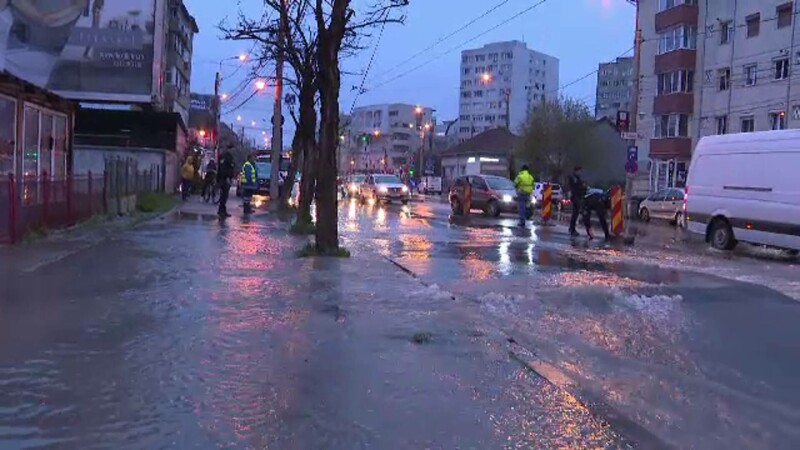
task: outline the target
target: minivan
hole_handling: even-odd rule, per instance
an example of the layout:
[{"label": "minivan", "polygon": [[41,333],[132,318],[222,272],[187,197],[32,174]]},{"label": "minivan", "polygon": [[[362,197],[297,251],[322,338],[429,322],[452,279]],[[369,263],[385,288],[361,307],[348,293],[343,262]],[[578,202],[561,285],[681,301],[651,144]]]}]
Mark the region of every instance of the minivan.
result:
[{"label": "minivan", "polygon": [[787,249],[796,254],[800,247],[800,157],[800,130],[779,130],[703,137],[697,145],[689,169],[684,205],[686,225],[690,232],[702,235],[715,249],[732,250],[738,241]]}]

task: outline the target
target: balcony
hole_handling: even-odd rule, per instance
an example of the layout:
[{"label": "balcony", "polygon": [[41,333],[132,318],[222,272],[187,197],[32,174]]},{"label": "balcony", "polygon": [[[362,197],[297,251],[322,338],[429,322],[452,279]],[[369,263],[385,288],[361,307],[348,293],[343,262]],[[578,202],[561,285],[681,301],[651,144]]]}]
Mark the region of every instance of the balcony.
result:
[{"label": "balcony", "polygon": [[653,114],[658,114],[681,113],[690,115],[693,113],[694,101],[694,96],[690,93],[672,93],[674,94],[659,95],[654,98]]},{"label": "balcony", "polygon": [[672,138],[650,139],[650,157],[653,159],[659,159],[663,160],[672,159],[690,159],[692,143],[691,138],[685,137],[676,137]]},{"label": "balcony", "polygon": [[696,50],[692,49],[679,49],[664,54],[656,55],[655,58],[655,72],[657,73],[670,72],[679,69],[683,69],[694,70],[696,65]]},{"label": "balcony", "polygon": [[656,32],[681,24],[685,24],[698,25],[699,9],[697,5],[691,5],[683,4],[658,13],[655,16],[655,26]]}]

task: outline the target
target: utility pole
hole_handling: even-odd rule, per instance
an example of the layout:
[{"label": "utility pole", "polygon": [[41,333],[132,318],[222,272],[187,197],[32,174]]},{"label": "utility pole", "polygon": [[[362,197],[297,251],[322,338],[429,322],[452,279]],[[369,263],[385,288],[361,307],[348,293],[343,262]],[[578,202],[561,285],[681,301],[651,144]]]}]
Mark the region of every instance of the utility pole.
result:
[{"label": "utility pole", "polygon": [[220,150],[219,141],[220,137],[221,107],[220,89],[221,81],[221,74],[222,62],[220,62],[220,71],[217,71],[215,79],[214,92],[214,141],[215,149],[214,147],[215,160],[219,163]]},{"label": "utility pole", "polygon": [[281,7],[281,12],[279,18],[279,29],[278,46],[276,54],[275,95],[274,102],[272,126],[271,172],[270,185],[270,208],[274,210],[278,208],[280,172],[282,155],[283,137],[282,128],[283,124],[282,105],[284,53],[284,47],[286,39],[285,32],[286,34],[285,24],[287,20],[288,13],[287,8],[287,0],[282,0]]},{"label": "utility pole", "polygon": [[[631,113],[629,119],[630,129],[638,135],[638,117],[640,86],[640,73],[641,53],[642,35],[639,23],[639,5],[636,1],[635,24],[634,66],[633,82],[632,103]],[[631,174],[626,174],[626,186],[625,191],[626,205],[626,219],[625,223],[626,231],[625,235],[629,234],[629,225],[633,216],[633,191],[633,179],[635,175]],[[630,145],[636,145],[636,139],[633,139]]]}]

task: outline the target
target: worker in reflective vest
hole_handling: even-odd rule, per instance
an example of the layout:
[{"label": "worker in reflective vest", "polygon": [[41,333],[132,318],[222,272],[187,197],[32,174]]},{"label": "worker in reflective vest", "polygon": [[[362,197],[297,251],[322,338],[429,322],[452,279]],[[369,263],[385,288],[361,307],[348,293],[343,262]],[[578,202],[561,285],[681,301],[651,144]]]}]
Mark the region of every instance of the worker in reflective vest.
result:
[{"label": "worker in reflective vest", "polygon": [[257,172],[254,164],[253,163],[253,154],[247,156],[247,161],[243,164],[240,177],[240,185],[242,194],[244,213],[249,214],[253,212],[251,204],[252,197],[257,188]]}]

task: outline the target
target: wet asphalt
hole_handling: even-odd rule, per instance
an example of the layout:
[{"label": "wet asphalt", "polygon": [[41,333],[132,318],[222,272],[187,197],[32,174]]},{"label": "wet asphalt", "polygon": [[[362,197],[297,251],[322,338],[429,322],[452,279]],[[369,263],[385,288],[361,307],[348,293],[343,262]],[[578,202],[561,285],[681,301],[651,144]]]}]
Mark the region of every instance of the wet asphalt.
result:
[{"label": "wet asphalt", "polygon": [[[342,242],[354,255],[348,259],[298,259],[294,254],[306,239],[287,235],[288,224],[264,214],[221,224],[206,212],[175,214],[128,231],[88,239],[74,245],[42,244],[40,263],[0,266],[0,449],[35,448],[471,449],[508,448],[796,448],[800,438],[800,327],[800,304],[776,288],[737,280],[736,269],[747,275],[754,265],[771,265],[791,279],[791,262],[721,261],[713,255],[699,257],[571,238],[558,228],[517,229],[513,218],[452,220],[445,205],[431,203],[381,206],[343,200],[340,210]],[[24,248],[1,254],[6,261],[34,250]]]}]

